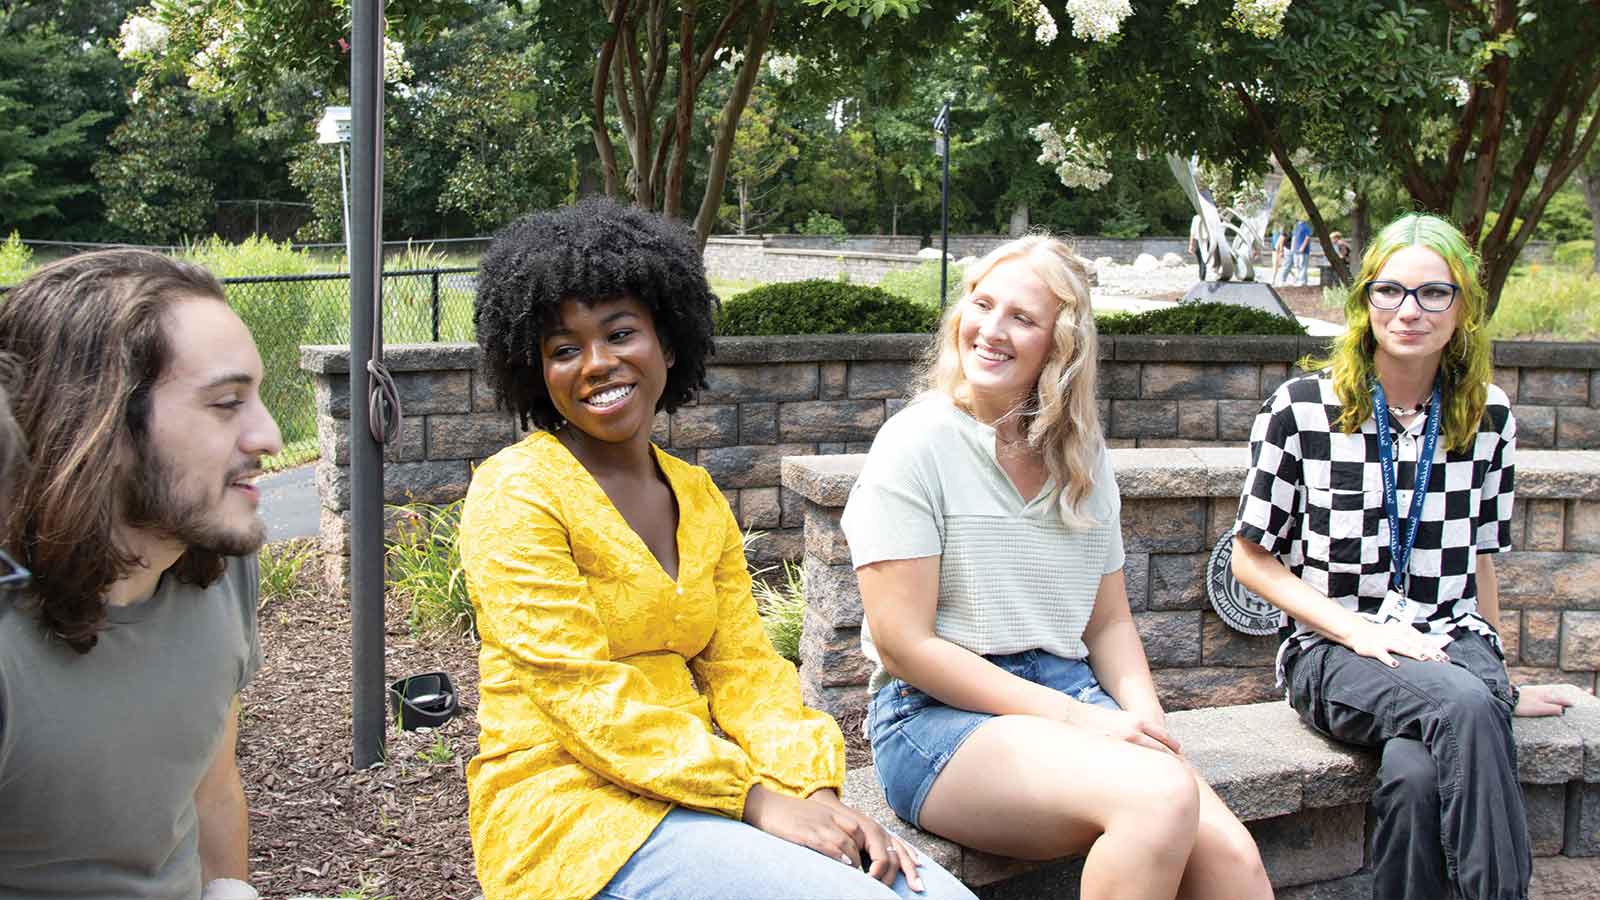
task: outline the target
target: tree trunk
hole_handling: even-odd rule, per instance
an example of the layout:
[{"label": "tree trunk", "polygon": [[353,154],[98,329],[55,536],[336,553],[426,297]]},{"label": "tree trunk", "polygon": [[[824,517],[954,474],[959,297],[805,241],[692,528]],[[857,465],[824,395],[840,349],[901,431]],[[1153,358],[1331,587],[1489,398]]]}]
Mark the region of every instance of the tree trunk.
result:
[{"label": "tree trunk", "polygon": [[742,237],[748,233],[749,204],[748,193],[748,180],[744,178],[738,178],[737,185],[739,204],[739,233]]},{"label": "tree trunk", "polygon": [[738,76],[720,115],[716,140],[709,163],[705,191],[695,222],[695,231],[702,251],[713,229],[726,182],[728,163],[740,118],[753,90],[777,13],[776,0],[768,0],[762,8],[759,19],[752,24]]},{"label": "tree trunk", "polygon": [[1317,236],[1336,280],[1341,284],[1349,284],[1352,279],[1348,265],[1336,252],[1329,237],[1329,230],[1304,179],[1295,167],[1275,128],[1269,125],[1256,102],[1242,86],[1235,84],[1235,91],[1253,121],[1262,134],[1271,152],[1295,190]]},{"label": "tree trunk", "polygon": [[1352,231],[1351,238],[1353,259],[1359,261],[1370,241],[1371,234],[1370,203],[1368,196],[1364,190],[1356,193],[1352,215]]},{"label": "tree trunk", "polygon": [[1010,237],[1019,237],[1026,233],[1030,225],[1030,211],[1028,203],[1020,200],[1013,209],[1010,217],[1009,228]]},{"label": "tree trunk", "polygon": [[1600,275],[1600,163],[1596,163],[1589,172],[1581,173],[1578,177],[1584,191],[1586,201],[1591,217],[1592,234],[1594,246],[1592,255],[1593,271]]}]

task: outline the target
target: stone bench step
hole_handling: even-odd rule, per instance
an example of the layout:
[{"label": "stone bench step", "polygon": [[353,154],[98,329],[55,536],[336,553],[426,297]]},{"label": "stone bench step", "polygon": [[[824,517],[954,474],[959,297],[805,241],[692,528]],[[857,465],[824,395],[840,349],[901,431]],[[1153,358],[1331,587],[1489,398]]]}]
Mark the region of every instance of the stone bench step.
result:
[{"label": "stone bench step", "polygon": [[[1170,713],[1167,723],[1189,759],[1254,834],[1280,900],[1327,900],[1370,897],[1370,875],[1365,869],[1366,808],[1376,771],[1376,755],[1325,739],[1304,726],[1282,701]],[[1600,699],[1576,692],[1579,702],[1561,718],[1517,719],[1514,728],[1536,862],[1536,897],[1550,900],[1600,897]],[[847,774],[844,802],[893,826],[906,840],[988,898],[1076,897],[1081,860],[1065,859],[1041,863],[1000,857],[962,847],[899,820],[888,806],[874,772],[867,766]]]}]

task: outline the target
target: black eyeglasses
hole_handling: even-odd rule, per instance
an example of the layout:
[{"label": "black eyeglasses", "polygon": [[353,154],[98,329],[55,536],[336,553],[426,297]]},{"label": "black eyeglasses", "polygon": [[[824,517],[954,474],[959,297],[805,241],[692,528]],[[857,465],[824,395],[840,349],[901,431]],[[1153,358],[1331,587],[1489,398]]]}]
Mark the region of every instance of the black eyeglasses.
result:
[{"label": "black eyeglasses", "polygon": [[1447,282],[1427,282],[1415,288],[1407,288],[1402,284],[1391,281],[1371,281],[1366,285],[1365,294],[1370,305],[1380,310],[1394,310],[1399,308],[1408,296],[1415,298],[1420,308],[1430,312],[1443,312],[1451,306],[1459,290],[1458,285]]},{"label": "black eyeglasses", "polygon": [[31,572],[13,559],[7,552],[0,548],[0,566],[4,566],[4,571],[0,573],[0,589],[23,588],[30,584],[32,577]]}]

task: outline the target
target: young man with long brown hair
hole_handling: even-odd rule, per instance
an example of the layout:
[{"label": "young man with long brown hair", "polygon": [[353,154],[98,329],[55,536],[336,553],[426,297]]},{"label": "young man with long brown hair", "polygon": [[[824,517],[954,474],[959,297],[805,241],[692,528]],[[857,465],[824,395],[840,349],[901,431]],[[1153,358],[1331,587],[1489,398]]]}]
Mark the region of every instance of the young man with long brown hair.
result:
[{"label": "young man with long brown hair", "polygon": [[280,450],[280,435],[259,394],[263,365],[250,333],[224,301],[220,283],[202,268],[143,251],[115,250],[70,257],[39,270],[0,301],[0,353],[15,359],[10,399],[26,445],[26,474],[14,483],[9,506],[0,509],[4,548],[32,577],[26,586],[0,592],[0,820],[0,897],[248,897],[246,803],[235,759],[239,694],[260,662],[256,637],[257,551],[265,536],[252,484],[262,456]]}]

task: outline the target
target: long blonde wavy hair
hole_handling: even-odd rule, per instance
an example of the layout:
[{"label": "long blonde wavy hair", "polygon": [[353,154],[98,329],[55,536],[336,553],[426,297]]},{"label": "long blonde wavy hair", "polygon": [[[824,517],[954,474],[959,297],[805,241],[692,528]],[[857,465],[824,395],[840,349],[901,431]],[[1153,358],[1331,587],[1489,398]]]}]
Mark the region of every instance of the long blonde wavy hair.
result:
[{"label": "long blonde wavy hair", "polygon": [[1041,452],[1048,475],[1058,487],[1057,503],[1062,521],[1070,528],[1086,527],[1097,523],[1081,507],[1095,485],[1093,480],[1104,446],[1096,396],[1098,348],[1086,270],[1066,242],[1039,232],[1002,244],[965,271],[962,298],[946,311],[923,372],[921,388],[943,394],[969,413],[973,412],[971,392],[962,368],[959,329],[961,311],[978,284],[999,264],[1019,257],[1026,260],[1036,275],[1060,301],[1052,332],[1052,347],[1032,394],[1006,416],[1016,416],[1029,446]]}]

